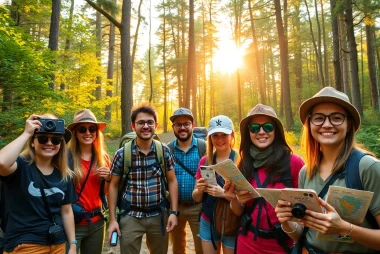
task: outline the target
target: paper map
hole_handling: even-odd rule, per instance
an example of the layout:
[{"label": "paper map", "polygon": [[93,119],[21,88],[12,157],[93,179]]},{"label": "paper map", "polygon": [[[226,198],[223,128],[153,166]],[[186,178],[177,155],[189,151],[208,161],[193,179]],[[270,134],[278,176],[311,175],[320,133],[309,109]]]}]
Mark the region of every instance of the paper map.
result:
[{"label": "paper map", "polygon": [[214,165],[208,166],[213,169],[225,179],[229,180],[231,182],[235,185],[235,190],[240,191],[249,191],[251,194],[253,199],[254,198],[260,197],[260,195],[252,186],[236,166],[232,160],[229,159]]}]

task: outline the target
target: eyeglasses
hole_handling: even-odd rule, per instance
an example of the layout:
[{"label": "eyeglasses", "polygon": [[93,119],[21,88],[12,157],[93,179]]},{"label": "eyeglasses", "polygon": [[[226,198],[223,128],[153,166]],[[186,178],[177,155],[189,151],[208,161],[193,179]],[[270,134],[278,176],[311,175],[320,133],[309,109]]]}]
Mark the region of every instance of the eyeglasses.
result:
[{"label": "eyeglasses", "polygon": [[50,137],[45,135],[40,135],[36,136],[38,143],[42,145],[47,143],[50,138],[52,144],[54,145],[58,145],[61,144],[62,138],[62,136],[54,136]]},{"label": "eyeglasses", "polygon": [[334,112],[329,115],[325,115],[321,113],[316,113],[309,116],[310,120],[311,123],[316,126],[322,126],[325,122],[327,117],[329,119],[330,123],[334,126],[338,126],[342,124],[347,116],[347,115],[338,112]]},{"label": "eyeglasses", "polygon": [[146,121],[140,120],[142,121],[135,122],[137,126],[137,127],[141,128],[145,126],[146,123],[149,127],[154,127],[155,123],[155,121],[151,120]]},{"label": "eyeglasses", "polygon": [[78,132],[82,134],[86,133],[87,131],[87,130],[91,133],[95,133],[97,130],[98,129],[97,126],[93,125],[87,128],[84,126],[82,126],[78,127]]},{"label": "eyeglasses", "polygon": [[248,126],[249,129],[251,133],[255,134],[259,133],[261,128],[267,133],[269,133],[273,131],[274,130],[274,126],[273,123],[267,122],[269,123],[259,124],[254,123]]},{"label": "eyeglasses", "polygon": [[173,126],[174,128],[178,129],[182,128],[182,125],[185,129],[189,129],[192,124],[191,122],[186,122],[184,123],[174,123]]}]

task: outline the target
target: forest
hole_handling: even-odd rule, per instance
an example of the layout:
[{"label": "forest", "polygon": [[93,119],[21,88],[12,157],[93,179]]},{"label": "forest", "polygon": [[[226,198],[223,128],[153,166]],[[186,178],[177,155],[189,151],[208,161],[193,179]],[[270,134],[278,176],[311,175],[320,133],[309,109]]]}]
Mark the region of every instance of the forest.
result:
[{"label": "forest", "polygon": [[219,114],[227,115],[234,121],[236,130],[240,121],[255,104],[260,103],[272,106],[281,118],[290,136],[297,140],[301,127],[298,117],[298,105],[324,87],[332,86],[348,95],[362,116],[363,124],[357,136],[359,142],[380,156],[380,98],[379,93],[380,67],[380,1],[374,0],[149,0],[0,0],[0,148],[21,133],[27,117],[33,113],[51,112],[71,123],[74,112],[86,107],[95,112],[99,119],[109,124],[105,131],[107,139],[116,139],[130,131],[130,109],[142,101],[150,101],[159,111],[159,133],[171,131],[170,115],[180,106],[190,108],[194,114],[197,126],[207,126],[210,118]]}]

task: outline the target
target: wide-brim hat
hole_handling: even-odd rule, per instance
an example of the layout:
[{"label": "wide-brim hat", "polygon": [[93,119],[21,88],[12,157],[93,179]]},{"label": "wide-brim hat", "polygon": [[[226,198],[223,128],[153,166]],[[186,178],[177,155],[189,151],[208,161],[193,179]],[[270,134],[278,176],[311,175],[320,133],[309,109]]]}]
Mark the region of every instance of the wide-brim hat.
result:
[{"label": "wide-brim hat", "polygon": [[325,87],[312,97],[313,98],[308,99],[302,103],[299,109],[299,116],[302,123],[304,124],[308,118],[314,106],[321,103],[333,103],[338,105],[344,108],[348,113],[352,119],[354,124],[355,132],[359,129],[361,121],[360,115],[357,109],[351,104],[348,96],[344,93],[339,91],[332,87]]},{"label": "wide-brim hat", "polygon": [[194,121],[194,118],[192,113],[189,109],[181,107],[181,108],[178,109],[174,111],[173,115],[170,118],[171,122],[173,123],[175,119],[176,118],[180,116],[186,116],[190,117],[192,122]]},{"label": "wide-brim hat", "polygon": [[73,120],[73,121],[67,128],[71,131],[78,125],[82,123],[91,123],[96,124],[99,130],[99,131],[103,131],[104,129],[107,125],[107,123],[103,122],[98,122],[95,115],[94,114],[91,110],[87,109],[83,109],[75,113]]},{"label": "wide-brim hat", "polygon": [[246,137],[247,134],[249,137],[249,129],[248,127],[250,122],[253,117],[262,115],[263,116],[267,116],[271,118],[280,131],[280,133],[274,135],[281,135],[285,141],[285,138],[284,129],[280,120],[279,120],[275,111],[272,107],[265,105],[261,104],[257,104],[254,108],[250,109],[247,115],[244,119],[241,120],[240,124],[240,128],[241,138]]}]

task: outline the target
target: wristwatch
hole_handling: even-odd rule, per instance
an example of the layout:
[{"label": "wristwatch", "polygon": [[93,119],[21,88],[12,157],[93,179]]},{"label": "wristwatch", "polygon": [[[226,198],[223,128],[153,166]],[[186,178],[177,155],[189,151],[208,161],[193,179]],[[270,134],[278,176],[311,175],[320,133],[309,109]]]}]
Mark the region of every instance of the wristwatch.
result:
[{"label": "wristwatch", "polygon": [[180,213],[178,210],[172,210],[171,209],[170,214],[173,214],[177,216],[178,217]]},{"label": "wristwatch", "polygon": [[68,242],[69,245],[73,244],[77,245],[77,240],[73,240]]}]

